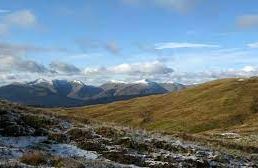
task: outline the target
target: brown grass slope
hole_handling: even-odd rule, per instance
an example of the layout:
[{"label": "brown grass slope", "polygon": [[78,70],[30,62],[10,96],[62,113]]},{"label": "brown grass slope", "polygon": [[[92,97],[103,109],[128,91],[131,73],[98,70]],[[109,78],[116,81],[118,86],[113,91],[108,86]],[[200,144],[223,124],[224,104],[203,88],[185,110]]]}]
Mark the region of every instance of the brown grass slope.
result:
[{"label": "brown grass slope", "polygon": [[56,109],[56,112],[63,115],[80,119],[91,118],[101,121],[108,122],[114,122],[123,125],[129,125],[135,127],[145,128],[149,130],[154,130],[163,131],[169,133],[179,132],[194,133],[198,133],[213,130],[233,130],[241,132],[247,132],[258,133],[258,78],[243,79],[245,80],[235,79],[226,79],[213,81],[180,91],[175,93],[137,98],[132,100],[117,102],[105,105],[65,109]]}]

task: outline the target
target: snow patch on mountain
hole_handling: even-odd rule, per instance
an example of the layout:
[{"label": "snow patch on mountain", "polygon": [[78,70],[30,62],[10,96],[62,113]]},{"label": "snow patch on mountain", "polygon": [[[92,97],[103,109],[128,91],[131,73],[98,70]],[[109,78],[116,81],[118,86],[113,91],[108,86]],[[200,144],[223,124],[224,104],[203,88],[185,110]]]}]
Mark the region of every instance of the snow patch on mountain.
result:
[{"label": "snow patch on mountain", "polygon": [[117,80],[111,80],[107,83],[113,83],[124,84],[128,84],[128,82]]},{"label": "snow patch on mountain", "polygon": [[52,84],[52,81],[41,78],[35,80],[34,81],[28,82],[27,83],[27,84],[32,85],[36,85],[44,83],[51,84]]},{"label": "snow patch on mountain", "polygon": [[148,79],[142,79],[144,80],[140,80],[132,82],[134,84],[143,84],[147,85],[152,83],[156,83]]},{"label": "snow patch on mountain", "polygon": [[70,82],[78,85],[84,85],[86,84],[79,80],[74,80]]}]

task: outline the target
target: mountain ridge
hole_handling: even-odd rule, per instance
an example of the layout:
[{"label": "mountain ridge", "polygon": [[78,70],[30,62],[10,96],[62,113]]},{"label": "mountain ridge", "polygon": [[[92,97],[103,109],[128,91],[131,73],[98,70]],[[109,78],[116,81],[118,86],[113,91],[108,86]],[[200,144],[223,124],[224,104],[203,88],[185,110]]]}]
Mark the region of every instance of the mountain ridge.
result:
[{"label": "mountain ridge", "polygon": [[49,107],[63,107],[89,105],[96,104],[109,103],[114,101],[131,99],[132,98],[156,94],[161,94],[180,90],[185,88],[185,86],[181,84],[176,84],[182,86],[179,88],[174,84],[168,84],[172,89],[168,90],[164,88],[158,83],[148,80],[143,80],[140,82],[131,82],[133,83],[119,82],[115,83],[115,82],[106,83],[100,86],[94,86],[85,84],[81,81],[75,80],[67,81],[69,80],[48,80],[40,78],[30,82],[14,83],[0,87],[0,98],[3,98],[12,101],[28,105],[36,106]]}]

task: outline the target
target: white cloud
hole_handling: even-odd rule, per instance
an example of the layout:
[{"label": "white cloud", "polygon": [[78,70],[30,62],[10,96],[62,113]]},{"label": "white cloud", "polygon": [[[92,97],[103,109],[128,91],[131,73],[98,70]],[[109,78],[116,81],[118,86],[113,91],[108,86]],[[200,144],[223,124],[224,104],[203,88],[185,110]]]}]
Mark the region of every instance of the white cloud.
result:
[{"label": "white cloud", "polygon": [[4,21],[6,23],[10,25],[26,27],[34,26],[37,22],[36,16],[30,11],[28,10],[20,10],[22,11],[17,11],[9,14],[5,16]]},{"label": "white cloud", "polygon": [[[113,80],[112,79],[130,82],[146,78],[160,83],[167,82],[177,82],[185,84],[194,84],[201,83],[213,80],[227,78],[241,78],[250,77],[258,75],[258,68],[253,66],[248,65],[243,67],[244,68],[237,69],[215,70],[211,70],[196,72],[185,72],[173,71],[175,72],[170,71],[167,73],[163,73],[143,74],[139,72],[137,73],[128,73],[132,71],[132,66],[126,64],[122,64],[117,66],[108,68],[89,69],[85,72],[88,80],[92,81],[92,83],[102,83]],[[117,76],[118,74],[123,75],[121,76]],[[129,74],[130,75],[124,75]]]},{"label": "white cloud", "polygon": [[258,14],[246,14],[248,15],[243,15],[238,17],[237,20],[237,25],[241,28],[249,28],[258,27]]},{"label": "white cloud", "polygon": [[35,15],[29,10],[19,10],[21,11],[10,12],[3,16],[1,20],[0,21],[0,34],[4,34],[8,32],[10,29],[18,27],[23,28],[29,28],[35,26],[37,23],[37,19]]},{"label": "white cloud", "polygon": [[57,61],[55,62],[50,63],[49,67],[50,67],[51,70],[58,73],[71,74],[80,74],[81,70],[75,66],[71,64],[64,63],[62,62]]},{"label": "white cloud", "polygon": [[35,73],[44,73],[48,72],[48,70],[45,66],[41,64],[36,62],[37,61],[27,60],[21,60],[18,62],[13,62],[14,64],[13,68],[15,68],[18,70],[16,71],[21,71]]},{"label": "white cloud", "polygon": [[257,70],[258,69],[252,66],[246,66],[241,69],[241,70],[248,73],[249,72],[253,72]]},{"label": "white cloud", "polygon": [[171,74],[164,79],[163,80],[164,83],[164,80],[168,82],[172,82],[172,81],[181,83],[186,84],[197,84],[213,80],[227,78],[246,78],[258,75],[258,68],[256,67],[250,66],[246,66],[244,67],[239,69],[235,69],[217,70],[213,71],[211,70],[207,71],[195,72],[176,72]]},{"label": "white cloud", "polygon": [[246,45],[250,48],[258,48],[258,42],[254,42],[256,43],[250,43]]},{"label": "white cloud", "polygon": [[140,76],[145,75],[157,75],[168,74],[173,72],[173,69],[169,67],[166,66],[166,65],[159,61],[155,61],[151,62],[146,62],[140,63],[126,64],[128,63],[117,65],[118,66],[107,67],[109,68],[103,67],[95,69],[85,69],[85,74],[90,74],[105,75],[109,74],[128,75],[136,75]]},{"label": "white cloud", "polygon": [[184,43],[172,42],[168,42],[166,43],[159,43],[155,44],[155,49],[160,50],[165,49],[169,49],[184,48],[217,48],[221,46],[217,45],[208,44],[192,43]]},{"label": "white cloud", "polygon": [[247,48],[218,48],[220,49],[215,49],[195,50],[185,51],[185,50],[181,52],[181,50],[173,54],[172,58],[171,65],[174,69],[179,70],[182,72],[192,72],[208,70],[223,70],[229,68],[235,68],[240,66],[238,65],[258,65],[257,52],[256,50],[251,50]]},{"label": "white cloud", "polygon": [[57,48],[48,48],[40,47],[24,44],[14,44],[10,43],[0,42],[0,72],[23,72],[40,73],[44,73],[49,72],[48,68],[47,68],[43,65],[32,60],[26,59],[25,60],[24,55],[26,55],[29,53],[40,53],[45,52],[43,53],[50,52],[66,52],[65,50]]},{"label": "white cloud", "polygon": [[14,55],[10,55],[6,54],[4,55],[0,54],[0,72],[4,72],[8,73],[13,72],[23,72],[40,73],[44,73],[48,71],[46,67],[45,66],[38,63],[34,61],[30,60],[22,59],[24,58]]}]

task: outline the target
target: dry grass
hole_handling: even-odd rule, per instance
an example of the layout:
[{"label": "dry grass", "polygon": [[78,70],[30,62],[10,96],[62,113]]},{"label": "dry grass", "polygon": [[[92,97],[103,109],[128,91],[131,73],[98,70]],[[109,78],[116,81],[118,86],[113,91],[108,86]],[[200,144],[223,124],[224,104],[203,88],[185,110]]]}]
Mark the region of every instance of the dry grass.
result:
[{"label": "dry grass", "polygon": [[46,164],[47,160],[47,158],[46,154],[42,153],[44,152],[38,151],[27,151],[27,153],[26,151],[20,159],[21,161],[22,162],[29,165],[38,166],[44,164]]}]

